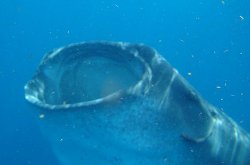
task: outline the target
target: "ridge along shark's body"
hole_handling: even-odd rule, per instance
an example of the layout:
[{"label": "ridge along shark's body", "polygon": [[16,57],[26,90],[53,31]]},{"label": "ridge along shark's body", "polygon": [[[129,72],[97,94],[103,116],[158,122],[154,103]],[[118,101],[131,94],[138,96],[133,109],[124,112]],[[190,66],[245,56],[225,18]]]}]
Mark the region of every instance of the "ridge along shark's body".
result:
[{"label": "ridge along shark's body", "polygon": [[91,42],[74,44],[54,50],[44,57],[34,77],[25,85],[25,98],[30,102],[38,105],[41,118],[41,126],[44,133],[48,136],[58,160],[64,165],[80,165],[84,164],[99,165],[184,165],[212,165],[216,164],[233,165],[250,165],[250,136],[226,115],[205,101],[170,64],[153,49],[141,44],[135,44],[104,42]]}]

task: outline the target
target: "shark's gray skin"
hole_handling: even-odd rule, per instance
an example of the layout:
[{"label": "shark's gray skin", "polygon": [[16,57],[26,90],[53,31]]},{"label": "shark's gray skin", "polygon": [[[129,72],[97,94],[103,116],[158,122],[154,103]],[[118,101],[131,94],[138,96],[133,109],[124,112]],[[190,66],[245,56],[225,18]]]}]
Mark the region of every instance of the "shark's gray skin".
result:
[{"label": "shark's gray skin", "polygon": [[62,165],[82,165],[86,164],[97,165],[198,165],[213,165],[217,164],[230,165],[250,165],[250,136],[229,117],[203,99],[195,90],[156,50],[141,44],[135,44],[108,42],[88,42],[69,45],[55,50],[45,55],[34,76],[25,86],[25,98],[30,102],[38,106],[42,130],[51,142],[54,151]]}]

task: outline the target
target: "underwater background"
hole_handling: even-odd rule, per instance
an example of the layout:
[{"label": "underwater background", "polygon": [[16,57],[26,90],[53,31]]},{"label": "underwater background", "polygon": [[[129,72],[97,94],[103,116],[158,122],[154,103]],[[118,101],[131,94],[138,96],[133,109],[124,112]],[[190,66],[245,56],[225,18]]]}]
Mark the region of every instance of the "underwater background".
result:
[{"label": "underwater background", "polygon": [[161,54],[199,91],[204,98],[230,116],[243,128],[250,132],[250,4],[250,0],[188,0],[177,0],[173,1],[163,0],[76,0],[69,1],[49,0],[39,1],[33,0],[0,0],[0,106],[0,165],[24,165],[33,164],[38,165],[51,164],[58,165],[57,161],[46,138],[41,133],[38,123],[39,119],[24,99],[24,85],[31,78],[44,54],[52,49],[72,43],[87,41],[121,41],[135,43],[144,43],[155,48]]}]

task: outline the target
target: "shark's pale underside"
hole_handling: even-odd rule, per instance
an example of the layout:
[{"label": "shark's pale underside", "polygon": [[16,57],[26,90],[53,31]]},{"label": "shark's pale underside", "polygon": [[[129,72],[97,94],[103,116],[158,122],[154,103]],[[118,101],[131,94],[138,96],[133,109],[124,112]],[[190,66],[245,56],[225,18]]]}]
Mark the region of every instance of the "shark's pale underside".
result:
[{"label": "shark's pale underside", "polygon": [[231,165],[250,165],[250,136],[229,117],[203,99],[187,81],[155,50],[142,44],[132,44],[117,42],[86,42],[71,45],[57,49],[45,55],[32,79],[25,86],[25,98],[30,102],[38,106],[42,130],[50,141],[55,154],[62,165],[166,165],[212,165],[216,164]]}]

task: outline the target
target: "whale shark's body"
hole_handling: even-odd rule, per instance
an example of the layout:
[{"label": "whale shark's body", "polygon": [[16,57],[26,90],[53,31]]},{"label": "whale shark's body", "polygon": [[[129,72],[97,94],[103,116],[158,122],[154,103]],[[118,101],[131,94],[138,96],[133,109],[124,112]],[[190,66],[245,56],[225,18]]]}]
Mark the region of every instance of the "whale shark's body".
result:
[{"label": "whale shark's body", "polygon": [[233,165],[250,165],[250,136],[230,118],[222,112],[204,100],[166,60],[153,49],[141,44],[116,43],[112,42],[85,42],[71,45],[57,49],[47,54],[43,59],[34,77],[25,85],[25,96],[28,101],[39,106],[42,130],[48,136],[58,160],[64,165],[82,165],[86,164],[97,165],[182,165],[212,165],[216,164]]}]

